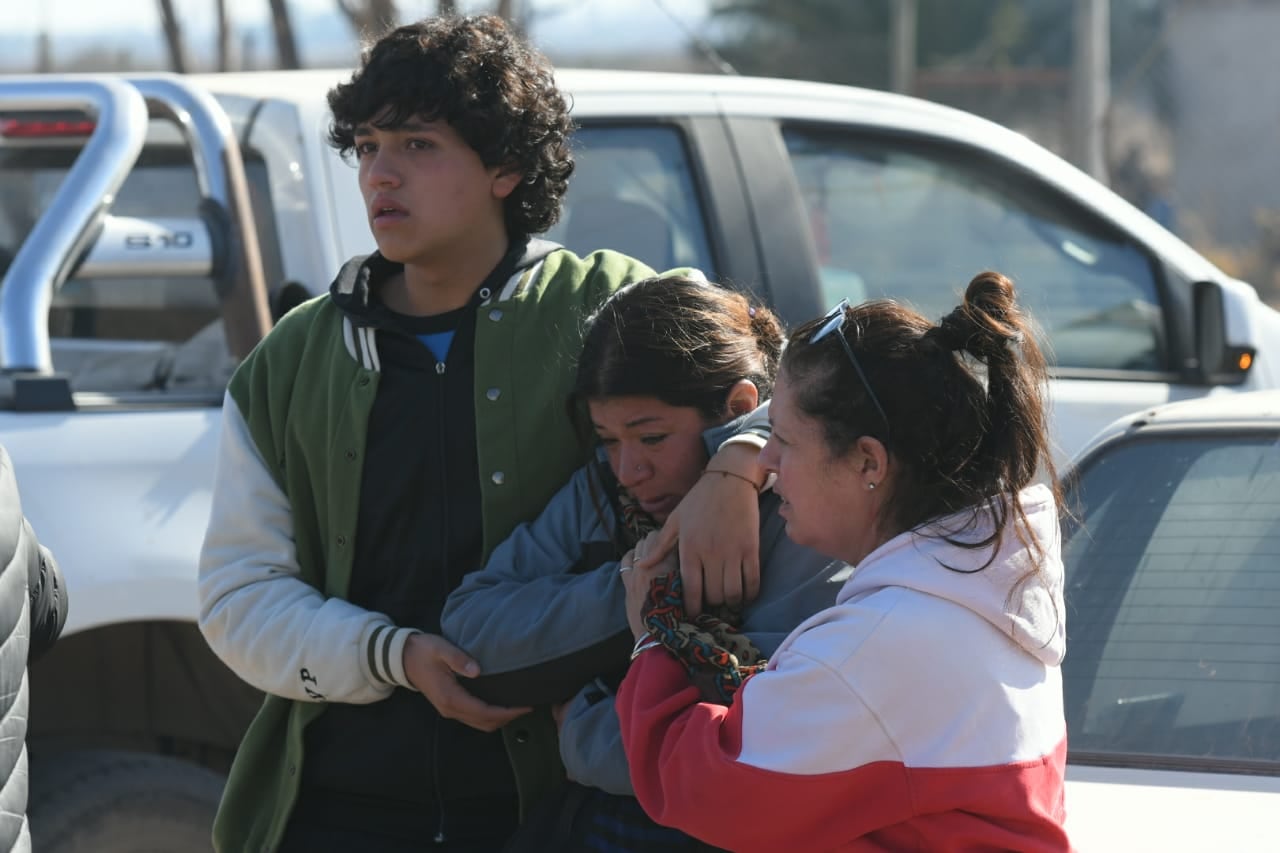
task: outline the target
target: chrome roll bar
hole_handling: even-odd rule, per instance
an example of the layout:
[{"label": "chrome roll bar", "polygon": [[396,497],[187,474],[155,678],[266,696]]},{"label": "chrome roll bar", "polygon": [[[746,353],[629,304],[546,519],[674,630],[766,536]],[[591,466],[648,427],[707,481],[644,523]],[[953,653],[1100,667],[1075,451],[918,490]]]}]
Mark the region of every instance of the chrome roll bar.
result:
[{"label": "chrome roll bar", "polygon": [[147,108],[141,93],[123,81],[111,78],[55,80],[34,79],[6,80],[0,86],[0,110],[27,111],[89,109],[96,113],[96,127],[50,204],[20,248],[0,286],[0,370],[11,372],[52,373],[48,327],[48,315],[55,289],[61,285],[93,239],[97,228],[143,148],[147,129]]},{"label": "chrome roll bar", "polygon": [[[106,214],[145,144],[149,117],[164,118],[176,124],[192,154],[202,205],[193,214],[208,233],[193,237],[184,262],[191,274],[214,276],[230,352],[238,358],[246,355],[271,326],[256,229],[239,147],[229,119],[213,97],[175,74],[117,78],[102,76],[54,80],[33,77],[0,79],[0,111],[87,110],[95,114],[95,127],[54,198],[21,247],[0,288],[0,371],[11,373],[52,373],[47,319],[53,295],[83,262],[86,273],[96,270],[112,277],[174,274],[175,253],[140,253],[135,267],[120,258],[120,239],[145,232],[161,237],[173,230],[171,221],[116,220]],[[206,260],[198,259],[208,247]]]}]

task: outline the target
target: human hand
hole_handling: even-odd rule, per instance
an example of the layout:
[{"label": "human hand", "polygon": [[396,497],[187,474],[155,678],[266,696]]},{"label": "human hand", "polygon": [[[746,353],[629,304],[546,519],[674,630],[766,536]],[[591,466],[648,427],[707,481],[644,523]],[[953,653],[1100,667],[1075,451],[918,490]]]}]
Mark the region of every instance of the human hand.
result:
[{"label": "human hand", "polygon": [[665,555],[654,556],[650,565],[641,565],[640,560],[651,552],[660,539],[660,532],[656,531],[649,534],[637,544],[636,548],[623,557],[619,569],[626,595],[626,611],[629,625],[634,638],[638,639],[649,634],[644,624],[642,611],[654,578],[666,573],[677,571],[676,556],[669,548]]},{"label": "human hand", "polygon": [[713,458],[706,471],[669,517],[645,557],[637,556],[637,563],[647,568],[666,556],[677,544],[685,609],[690,618],[699,615],[705,603],[712,606],[723,604],[737,610],[758,596],[760,580],[759,553],[759,496],[750,484],[763,482],[765,476],[758,463],[758,451],[747,445],[738,444],[725,447]]},{"label": "human hand", "polygon": [[680,574],[674,573],[660,576],[653,580],[641,607],[643,621],[648,634],[656,640],[681,663],[693,684],[699,689],[703,701],[728,705],[746,677],[765,668],[766,663],[760,650],[730,622],[707,613],[690,619],[683,611]]},{"label": "human hand", "polygon": [[480,674],[480,667],[471,657],[439,635],[419,633],[409,636],[404,648],[403,661],[406,678],[419,690],[444,718],[457,720],[473,728],[491,733],[532,709],[527,707],[512,708],[490,705],[470,694],[457,680],[458,676],[473,678]]}]

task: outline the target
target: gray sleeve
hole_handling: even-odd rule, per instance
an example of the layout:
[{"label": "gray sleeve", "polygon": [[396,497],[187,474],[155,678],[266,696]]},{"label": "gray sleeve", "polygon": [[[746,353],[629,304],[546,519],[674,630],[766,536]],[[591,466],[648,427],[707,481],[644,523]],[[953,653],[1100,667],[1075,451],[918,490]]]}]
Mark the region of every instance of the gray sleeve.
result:
[{"label": "gray sleeve", "polygon": [[771,427],[769,419],[769,401],[765,401],[751,412],[733,419],[724,424],[711,427],[703,432],[703,440],[709,456],[714,456],[725,444],[741,442],[748,443],[761,449],[771,434]]},{"label": "gray sleeve", "polygon": [[624,590],[617,572],[616,551],[596,517],[589,490],[587,469],[581,469],[533,522],[521,525],[495,550],[483,568],[468,575],[447,600],[441,622],[443,635],[473,656],[480,665],[481,675],[464,683],[471,692],[488,702],[509,705],[533,705],[564,701],[591,679],[624,663],[630,644],[624,605]]},{"label": "gray sleeve", "polygon": [[634,796],[613,695],[604,685],[597,682],[581,690],[568,707],[560,732],[561,757],[570,778],[581,784],[603,790],[610,794]]},{"label": "gray sleeve", "polygon": [[741,416],[723,425],[710,428],[702,434],[710,456],[714,456],[720,449],[729,444],[742,443],[748,444],[760,451],[771,436],[771,424],[769,418],[769,408],[770,402],[766,400],[751,412]]},{"label": "gray sleeve", "polygon": [[767,657],[771,656],[786,637],[810,616],[835,605],[838,592],[852,572],[851,566],[793,542],[785,533],[785,523],[777,514],[778,498],[768,494],[761,503],[761,590],[759,596],[745,610],[742,630]]}]

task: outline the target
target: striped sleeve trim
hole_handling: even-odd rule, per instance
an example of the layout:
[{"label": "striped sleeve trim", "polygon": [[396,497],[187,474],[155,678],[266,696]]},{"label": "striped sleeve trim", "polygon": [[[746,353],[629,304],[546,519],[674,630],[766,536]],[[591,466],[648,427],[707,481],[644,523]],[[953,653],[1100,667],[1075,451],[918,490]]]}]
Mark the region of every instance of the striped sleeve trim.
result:
[{"label": "striped sleeve trim", "polygon": [[404,647],[410,635],[421,632],[415,629],[397,628],[383,622],[372,627],[364,642],[363,658],[362,662],[372,681],[385,685],[392,685],[415,689],[405,675],[403,664]]}]

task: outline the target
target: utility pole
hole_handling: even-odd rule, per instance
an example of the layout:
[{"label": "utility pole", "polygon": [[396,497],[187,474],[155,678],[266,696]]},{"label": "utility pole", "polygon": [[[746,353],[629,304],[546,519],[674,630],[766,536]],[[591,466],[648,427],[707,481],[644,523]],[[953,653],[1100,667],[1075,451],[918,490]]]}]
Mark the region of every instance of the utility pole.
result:
[{"label": "utility pole", "polygon": [[36,52],[36,73],[51,73],[53,69],[53,60],[52,43],[50,35],[50,23],[52,2],[45,2],[40,9],[40,29],[37,35]]},{"label": "utility pole", "polygon": [[1110,97],[1110,0],[1074,0],[1073,25],[1074,46],[1071,72],[1072,124],[1072,156],[1077,166],[1104,183],[1108,182],[1105,140]]},{"label": "utility pole", "polygon": [[159,0],[159,7],[166,44],[169,50],[171,70],[180,73],[187,73],[189,69],[189,64],[180,26],[176,17],[172,0]]},{"label": "utility pole", "polygon": [[522,10],[521,5],[517,0],[498,0],[495,9],[495,14],[505,19],[510,26],[518,30],[523,30],[523,23],[521,19]]},{"label": "utility pole", "polygon": [[217,43],[216,48],[216,67],[219,72],[226,72],[230,70],[231,35],[230,28],[230,21],[227,6],[227,0],[215,0],[216,28]]},{"label": "utility pole", "polygon": [[358,36],[362,41],[367,39],[372,40],[388,32],[398,26],[399,14],[395,0],[337,0],[338,7]]},{"label": "utility pole", "polygon": [[36,69],[36,73],[53,73],[53,59],[51,38],[47,29],[42,29],[37,36]]},{"label": "utility pole", "polygon": [[891,72],[890,77],[892,91],[903,94],[912,94],[915,87],[915,81],[917,61],[917,22],[918,4],[917,0],[893,0],[892,5],[891,40]]},{"label": "utility pole", "polygon": [[272,18],[272,27],[276,44],[278,67],[285,69],[297,69],[301,67],[296,38],[292,26],[289,9],[285,0],[269,0],[269,5]]}]

